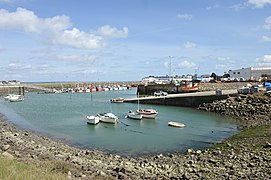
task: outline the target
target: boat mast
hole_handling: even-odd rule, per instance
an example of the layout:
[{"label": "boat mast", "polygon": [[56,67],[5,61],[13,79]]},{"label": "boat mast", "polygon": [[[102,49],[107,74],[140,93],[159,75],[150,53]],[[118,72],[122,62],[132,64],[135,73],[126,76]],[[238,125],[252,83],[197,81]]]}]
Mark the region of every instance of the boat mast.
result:
[{"label": "boat mast", "polygon": [[138,101],[138,111],[139,109],[139,91],[138,93],[138,97],[137,95]]}]

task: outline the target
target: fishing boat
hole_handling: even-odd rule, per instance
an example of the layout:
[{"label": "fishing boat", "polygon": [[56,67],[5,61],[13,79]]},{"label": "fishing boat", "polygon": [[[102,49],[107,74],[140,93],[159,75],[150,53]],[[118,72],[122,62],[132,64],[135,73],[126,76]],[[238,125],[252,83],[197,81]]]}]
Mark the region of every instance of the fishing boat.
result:
[{"label": "fishing boat", "polygon": [[199,84],[197,82],[193,82],[185,81],[187,82],[182,82],[184,83],[178,91],[182,93],[184,93],[197,92],[199,89]]},{"label": "fishing boat", "polygon": [[169,124],[167,125],[180,128],[182,127],[185,127],[185,124],[178,122],[174,122],[172,121],[167,123]]},{"label": "fishing boat", "polygon": [[99,123],[100,119],[100,117],[98,116],[90,115],[92,116],[87,116],[87,124],[90,124],[95,125]]},{"label": "fishing boat", "polygon": [[132,119],[141,120],[143,117],[143,115],[139,113],[135,112],[131,112],[131,110],[127,115],[126,117]]},{"label": "fishing boat", "polygon": [[99,117],[101,122],[110,123],[116,123],[118,119],[118,117],[112,113],[101,113],[103,114],[98,114],[98,118]]},{"label": "fishing boat", "polygon": [[143,118],[150,118],[155,119],[157,114],[159,113],[155,110],[153,109],[139,109],[137,110],[136,111],[136,112],[142,114],[143,116]]},{"label": "fishing boat", "polygon": [[124,102],[124,98],[119,97],[117,98],[111,99],[110,101],[114,103],[120,103]]}]

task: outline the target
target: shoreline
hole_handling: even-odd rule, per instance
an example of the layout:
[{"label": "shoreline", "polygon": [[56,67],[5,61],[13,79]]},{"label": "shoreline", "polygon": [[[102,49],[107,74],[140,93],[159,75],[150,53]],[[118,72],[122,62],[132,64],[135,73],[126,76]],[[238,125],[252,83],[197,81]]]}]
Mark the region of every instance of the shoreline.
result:
[{"label": "shoreline", "polygon": [[[103,152],[76,148],[60,142],[57,142],[47,137],[34,134],[31,131],[20,129],[0,116],[1,137],[0,152],[5,157],[27,163],[33,163],[40,167],[44,163],[53,163],[53,169],[57,168],[59,172],[67,175],[67,177],[93,179],[97,178],[106,179],[118,178],[122,179],[145,179],[170,178],[197,179],[203,177],[220,179],[238,177],[253,177],[255,172],[259,178],[263,179],[271,176],[267,173],[270,168],[271,156],[271,145],[265,141],[258,145],[253,145],[251,150],[251,139],[248,145],[247,142],[226,140],[222,144],[218,144],[211,147],[195,151],[189,148],[186,154],[173,154],[165,155],[159,154],[154,156],[142,157],[124,157],[117,155],[107,154]],[[258,169],[248,174],[240,174],[241,168],[232,168],[235,166],[246,166],[246,171],[252,168]],[[258,164],[260,163],[255,164],[255,160],[259,161],[260,156],[262,165]],[[271,130],[270,124],[268,129]],[[258,144],[260,141],[256,139]],[[267,150],[265,153],[263,150]],[[237,162],[233,162],[237,159]]]},{"label": "shoreline", "polygon": [[[159,154],[153,156],[125,157],[120,155],[107,153],[100,151],[74,147],[60,141],[36,133],[30,130],[22,129],[6,119],[5,116],[0,114],[0,154],[10,159],[15,159],[22,162],[35,164],[38,167],[48,163],[52,166],[52,171],[56,171],[65,175],[69,178],[96,179],[159,179],[198,179],[202,178],[209,179],[225,179],[229,178],[236,179],[244,178],[257,179],[271,179],[271,128],[270,121],[260,121],[252,126],[252,132],[257,130],[256,134],[245,132],[250,130],[246,126],[244,130],[230,138],[223,141],[223,143],[195,151],[189,148],[185,154],[174,153],[165,155]],[[221,107],[226,102],[216,102],[203,107],[215,107],[218,103]],[[247,117],[241,117],[237,118],[241,121],[247,121]],[[213,108],[210,108],[210,112],[222,113]],[[269,112],[265,113],[266,117],[271,117]],[[236,103],[234,100],[227,103]],[[257,114],[250,117],[254,118]],[[242,139],[237,137],[243,136]]]}]

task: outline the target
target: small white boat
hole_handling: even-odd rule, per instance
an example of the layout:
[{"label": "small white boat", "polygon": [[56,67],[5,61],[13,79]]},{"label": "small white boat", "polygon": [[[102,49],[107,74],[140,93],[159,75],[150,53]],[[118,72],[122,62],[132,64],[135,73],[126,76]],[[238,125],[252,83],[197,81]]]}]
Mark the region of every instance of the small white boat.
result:
[{"label": "small white boat", "polygon": [[155,110],[153,109],[139,109],[135,112],[142,114],[143,116],[143,118],[150,118],[155,119],[157,114],[159,113]]},{"label": "small white boat", "polygon": [[97,115],[100,119],[101,122],[110,123],[116,123],[118,119],[118,117],[112,113],[102,113],[104,114],[99,114]]},{"label": "small white boat", "polygon": [[111,99],[110,101],[114,103],[120,103],[124,102],[124,98],[119,97],[117,98]]},{"label": "small white boat", "polygon": [[139,113],[135,112],[130,112],[127,114],[127,118],[136,119],[137,120],[141,120],[143,117],[143,115]]},{"label": "small white boat", "polygon": [[100,117],[98,116],[90,115],[92,116],[87,116],[87,123],[90,124],[95,125],[99,123],[100,119]]},{"label": "small white boat", "polygon": [[169,124],[167,125],[180,128],[182,127],[185,127],[185,124],[178,122],[174,122],[172,121],[167,123]]},{"label": "small white boat", "polygon": [[119,90],[119,88],[117,87],[113,87],[113,90]]},{"label": "small white boat", "polygon": [[11,102],[19,102],[24,100],[24,96],[23,95],[19,95],[11,94],[9,96],[8,94],[5,98],[5,99],[10,101]]},{"label": "small white boat", "polygon": [[103,90],[105,91],[109,91],[109,88],[108,87],[104,87]]}]

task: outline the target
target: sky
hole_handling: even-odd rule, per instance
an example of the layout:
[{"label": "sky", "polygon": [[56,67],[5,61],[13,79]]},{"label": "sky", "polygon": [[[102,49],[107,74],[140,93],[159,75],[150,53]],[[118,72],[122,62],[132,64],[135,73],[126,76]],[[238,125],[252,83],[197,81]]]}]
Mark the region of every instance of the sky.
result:
[{"label": "sky", "polygon": [[86,82],[128,81],[140,81],[143,77],[154,76],[196,74],[209,74],[214,73],[221,75],[231,70],[249,67],[266,66],[271,66],[271,0],[152,0],[117,0],[111,1],[103,0],[0,0],[0,80],[15,80],[27,82],[82,81]]}]

